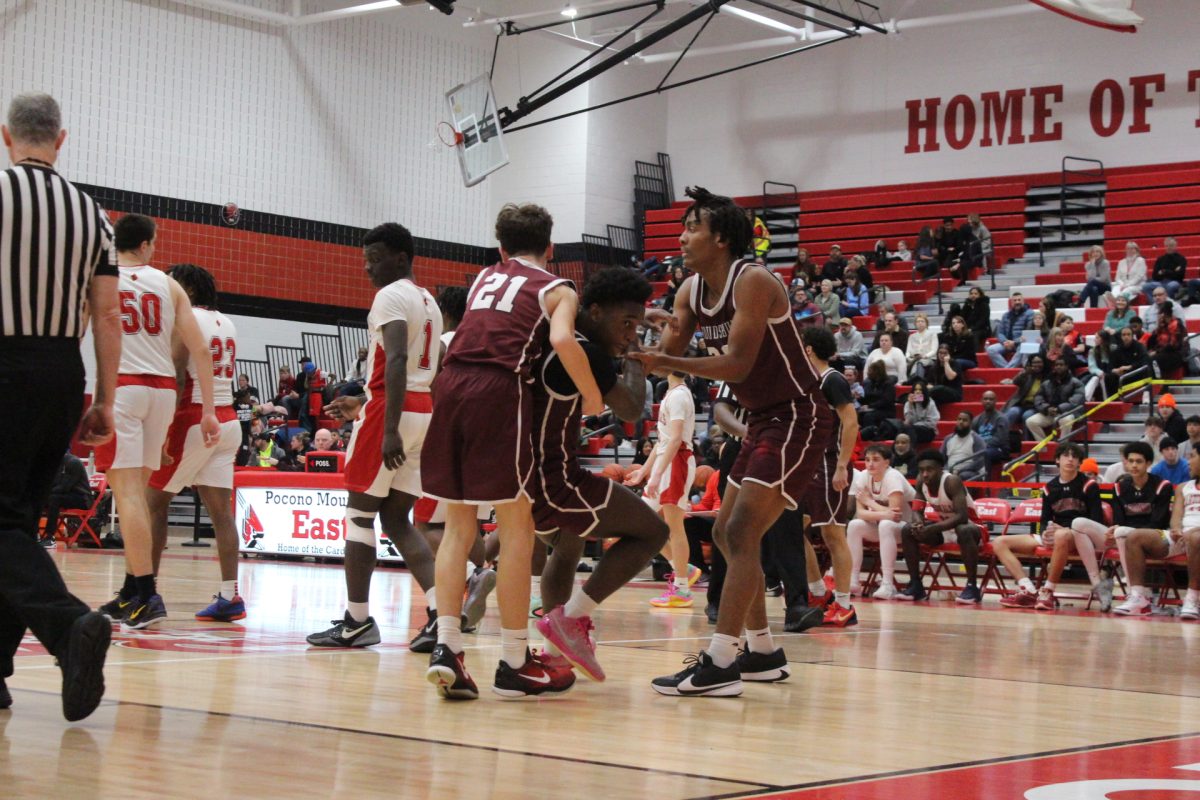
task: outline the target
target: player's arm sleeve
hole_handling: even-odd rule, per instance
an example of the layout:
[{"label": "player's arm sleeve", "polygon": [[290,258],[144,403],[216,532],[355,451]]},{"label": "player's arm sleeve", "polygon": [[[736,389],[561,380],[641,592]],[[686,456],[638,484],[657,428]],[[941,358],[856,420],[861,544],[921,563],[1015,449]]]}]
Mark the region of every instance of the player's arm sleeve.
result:
[{"label": "player's arm sleeve", "polygon": [[1111,507],[1113,511],[1113,525],[1125,525],[1125,513],[1124,504],[1120,495],[1120,484],[1119,482],[1114,486],[1113,497]]}]

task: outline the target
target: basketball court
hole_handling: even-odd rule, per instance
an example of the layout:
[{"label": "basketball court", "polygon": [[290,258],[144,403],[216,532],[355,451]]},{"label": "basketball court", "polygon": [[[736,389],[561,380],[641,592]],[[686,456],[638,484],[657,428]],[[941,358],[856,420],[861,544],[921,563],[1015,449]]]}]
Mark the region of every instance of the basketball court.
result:
[{"label": "basketball court", "polygon": [[[344,585],[340,567],[244,558],[241,584],[255,602],[247,621],[227,625],[189,621],[191,611],[205,606],[215,564],[208,555],[192,555],[173,543],[164,560],[163,584],[170,587],[170,621],[151,630],[116,635],[106,671],[109,690],[100,709],[83,723],[63,725],[59,712],[59,672],[31,637],[25,641],[11,685],[14,708],[0,715],[0,777],[5,797],[197,796],[314,797],[347,793],[409,797],[576,797],[591,794],[614,798],[786,797],[807,798],[1100,798],[1102,791],[1056,786],[1078,780],[1125,779],[1123,786],[1200,791],[1200,689],[1192,678],[1200,641],[1200,626],[1171,619],[1117,619],[1067,608],[1056,614],[1001,610],[991,598],[982,609],[859,601],[859,626],[780,636],[794,670],[785,684],[749,685],[741,699],[661,698],[649,688],[650,677],[678,670],[682,656],[703,648],[711,632],[701,609],[649,610],[648,601],[660,588],[648,583],[622,589],[596,616],[599,656],[610,677],[603,685],[583,680],[561,698],[507,702],[489,692],[490,675],[480,674],[481,700],[459,704],[443,701],[423,679],[428,657],[407,652],[406,643],[426,613],[408,573],[379,569],[372,591],[385,642],[367,650],[309,649],[303,637],[340,613]],[[59,551],[55,556],[74,592],[95,605],[120,586],[122,559],[103,552]],[[499,620],[492,608],[478,635],[467,636],[468,664],[486,672],[499,652]],[[772,622],[782,625],[782,606],[772,600]]]}]

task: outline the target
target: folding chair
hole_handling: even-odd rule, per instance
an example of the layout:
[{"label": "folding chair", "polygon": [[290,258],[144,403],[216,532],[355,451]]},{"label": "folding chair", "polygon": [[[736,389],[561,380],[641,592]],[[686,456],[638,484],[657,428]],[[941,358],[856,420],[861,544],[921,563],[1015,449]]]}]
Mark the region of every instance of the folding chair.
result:
[{"label": "folding chair", "polygon": [[[1002,530],[1002,536],[1008,535],[1012,525],[1027,524],[1031,526],[1035,526],[1040,523],[1042,511],[1042,498],[1034,498],[1020,501],[1015,508],[1011,510]],[[1001,594],[1006,596],[1009,592],[994,560],[994,552],[989,544],[989,551],[993,556],[993,567],[995,571],[993,577]],[[1022,576],[1010,576],[1016,579]]]},{"label": "folding chair", "polygon": [[[91,527],[90,522],[96,517],[100,505],[103,501],[107,493],[107,478],[103,473],[96,473],[90,477],[90,486],[95,495],[90,507],[86,509],[61,509],[59,516],[59,529],[57,533],[62,533],[62,538],[66,540],[68,546],[75,545],[81,534],[86,532],[92,539],[98,547],[104,547],[96,531]],[[73,533],[67,534],[69,518],[77,520],[76,526]]]},{"label": "folding chair", "polygon": [[985,571],[980,583],[980,593],[987,593],[989,584],[995,582],[997,594],[1006,591],[998,569],[998,564],[991,543],[991,529],[994,527],[1005,531],[1011,515],[1011,509],[1006,501],[996,498],[983,498],[975,501],[976,517],[983,533],[980,545],[980,560],[985,566]]}]

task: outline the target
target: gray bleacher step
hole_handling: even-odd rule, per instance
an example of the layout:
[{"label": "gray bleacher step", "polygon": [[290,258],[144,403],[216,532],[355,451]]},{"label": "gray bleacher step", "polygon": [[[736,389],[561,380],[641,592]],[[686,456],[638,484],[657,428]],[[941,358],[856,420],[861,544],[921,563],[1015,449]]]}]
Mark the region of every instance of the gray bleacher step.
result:
[{"label": "gray bleacher step", "polygon": [[1027,237],[1024,243],[1027,248],[1040,246],[1044,249],[1056,247],[1061,247],[1103,241],[1102,231],[1076,233],[1070,232],[1063,236],[1056,230],[1052,235],[1046,236],[1040,241],[1035,237]]},{"label": "gray bleacher step", "polygon": [[1056,207],[1053,212],[1041,211],[1035,208],[1027,208],[1025,212],[1027,216],[1043,215],[1035,219],[1028,220],[1023,227],[1027,229],[1038,229],[1040,220],[1042,229],[1046,231],[1057,231],[1063,228],[1075,229],[1081,225],[1084,229],[1095,228],[1102,228],[1105,223],[1105,216],[1104,212],[1085,214],[1068,214],[1065,219],[1060,215]]},{"label": "gray bleacher step", "polygon": [[[1046,197],[1050,196],[1061,197],[1061,187],[1057,185],[1047,185],[1049,186],[1030,187],[1026,193],[1026,197]],[[1068,186],[1068,190],[1085,190],[1096,191],[1094,190],[1106,191],[1107,184],[1104,182],[1093,182],[1089,183],[1073,183]]]}]

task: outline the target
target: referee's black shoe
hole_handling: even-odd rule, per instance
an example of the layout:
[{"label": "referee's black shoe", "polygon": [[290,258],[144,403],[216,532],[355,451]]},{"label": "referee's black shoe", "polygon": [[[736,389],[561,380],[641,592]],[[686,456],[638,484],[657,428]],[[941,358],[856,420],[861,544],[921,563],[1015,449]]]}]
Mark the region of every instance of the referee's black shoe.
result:
[{"label": "referee's black shoe", "polygon": [[2,710],[10,708],[12,704],[12,696],[8,690],[4,679],[0,677],[0,710]]},{"label": "referee's black shoe", "polygon": [[86,718],[97,708],[105,692],[103,669],[111,639],[112,629],[110,621],[99,612],[90,611],[75,620],[67,635],[65,644],[58,656],[63,678],[62,691],[63,712],[66,719],[71,722]]}]

